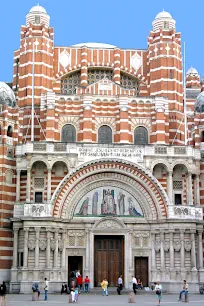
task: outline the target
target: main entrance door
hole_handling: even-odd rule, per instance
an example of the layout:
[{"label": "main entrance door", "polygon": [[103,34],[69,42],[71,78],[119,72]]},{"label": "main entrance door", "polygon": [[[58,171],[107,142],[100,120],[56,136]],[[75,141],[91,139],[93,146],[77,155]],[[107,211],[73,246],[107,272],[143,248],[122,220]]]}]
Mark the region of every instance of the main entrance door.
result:
[{"label": "main entrance door", "polygon": [[135,274],[136,278],[141,280],[143,284],[143,286],[148,286],[148,257],[135,257]]},{"label": "main entrance door", "polygon": [[123,236],[95,236],[94,260],[94,287],[100,286],[100,284],[105,277],[108,281],[110,286],[116,286],[119,275],[123,274],[124,268],[124,240]]}]

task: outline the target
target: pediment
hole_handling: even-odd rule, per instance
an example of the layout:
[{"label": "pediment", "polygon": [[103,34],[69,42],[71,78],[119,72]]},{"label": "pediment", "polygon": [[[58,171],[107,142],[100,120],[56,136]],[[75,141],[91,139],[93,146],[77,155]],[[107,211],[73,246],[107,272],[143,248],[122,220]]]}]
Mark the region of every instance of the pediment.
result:
[{"label": "pediment", "polygon": [[118,218],[112,217],[107,217],[103,218],[96,222],[93,228],[94,229],[107,229],[105,230],[113,229],[111,230],[116,229],[125,229],[126,227],[124,223],[120,220]]}]

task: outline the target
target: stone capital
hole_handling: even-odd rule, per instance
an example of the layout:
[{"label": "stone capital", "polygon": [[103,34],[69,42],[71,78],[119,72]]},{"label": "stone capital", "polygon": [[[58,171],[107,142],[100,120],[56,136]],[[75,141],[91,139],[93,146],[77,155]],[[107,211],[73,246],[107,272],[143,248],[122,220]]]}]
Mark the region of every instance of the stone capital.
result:
[{"label": "stone capital", "polygon": [[29,228],[28,227],[24,227],[26,228],[23,228],[23,231],[28,233],[29,232]]}]

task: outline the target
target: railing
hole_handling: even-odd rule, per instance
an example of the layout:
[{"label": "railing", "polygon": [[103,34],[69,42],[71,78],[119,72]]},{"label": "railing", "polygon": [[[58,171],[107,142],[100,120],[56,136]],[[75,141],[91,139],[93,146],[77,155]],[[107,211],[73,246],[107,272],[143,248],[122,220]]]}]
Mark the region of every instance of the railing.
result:
[{"label": "railing", "polygon": [[197,207],[184,205],[180,205],[176,206],[173,205],[168,207],[168,218],[171,219],[190,219],[199,220],[203,220],[203,210],[201,207]]}]

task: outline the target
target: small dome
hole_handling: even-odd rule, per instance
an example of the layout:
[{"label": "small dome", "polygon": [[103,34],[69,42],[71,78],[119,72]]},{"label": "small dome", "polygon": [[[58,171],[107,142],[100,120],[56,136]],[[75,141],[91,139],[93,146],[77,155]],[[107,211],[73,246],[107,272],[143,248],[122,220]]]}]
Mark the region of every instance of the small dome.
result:
[{"label": "small dome", "polygon": [[15,96],[13,91],[6,83],[2,82],[0,82],[0,104],[8,105],[14,107],[16,105],[16,101]]},{"label": "small dome", "polygon": [[172,19],[172,18],[171,14],[163,10],[163,11],[157,14],[155,18],[155,19],[168,18]]},{"label": "small dome", "polygon": [[203,113],[204,111],[204,91],[202,91],[198,96],[196,100],[195,107],[195,112],[198,112]]},{"label": "small dome", "polygon": [[194,68],[192,67],[188,69],[187,74],[188,75],[198,75],[198,71]]},{"label": "small dome", "polygon": [[48,13],[46,11],[42,6],[38,5],[37,6],[33,6],[30,10],[30,13],[46,13],[44,14]]}]

